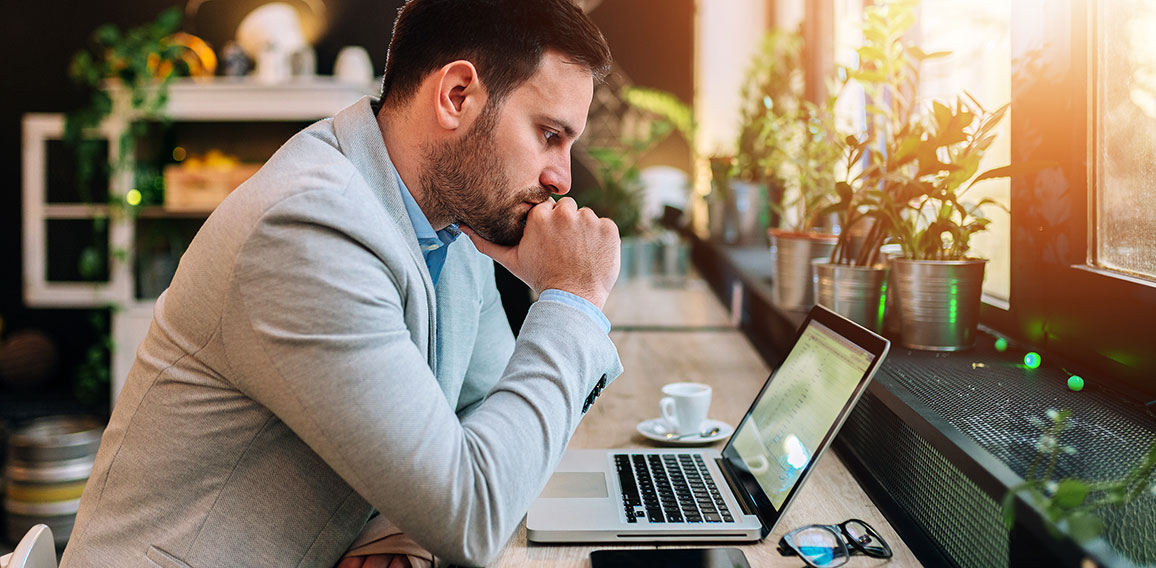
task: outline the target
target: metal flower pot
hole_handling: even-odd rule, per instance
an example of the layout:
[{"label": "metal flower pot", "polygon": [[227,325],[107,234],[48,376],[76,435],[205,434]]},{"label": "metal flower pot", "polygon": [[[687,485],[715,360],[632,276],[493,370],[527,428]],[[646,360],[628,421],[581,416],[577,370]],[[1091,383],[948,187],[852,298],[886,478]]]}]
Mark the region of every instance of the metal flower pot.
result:
[{"label": "metal flower pot", "polygon": [[736,242],[738,233],[736,220],[733,215],[729,214],[730,204],[728,200],[719,197],[715,192],[708,197],[708,226],[711,239],[717,242],[732,244]]},{"label": "metal flower pot", "polygon": [[657,260],[659,245],[655,240],[648,238],[640,238],[635,242],[633,255],[634,266],[632,276],[637,279],[650,279],[654,273]]},{"label": "metal flower pot", "polygon": [[635,262],[635,251],[638,240],[636,237],[621,237],[621,246],[620,271],[616,283],[621,284],[631,279],[633,275]]},{"label": "metal flower pot", "polygon": [[737,230],[736,235],[736,244],[749,246],[760,244],[765,226],[762,219],[762,214],[766,209],[766,200],[767,188],[765,184],[761,184],[736,180],[730,180],[730,192],[731,200],[727,207],[734,217]]},{"label": "metal flower pot", "polygon": [[887,298],[887,280],[888,268],[882,265],[872,266],[857,266],[833,264],[825,261],[814,261],[814,282],[817,303],[826,307],[877,333],[882,332]]},{"label": "metal flower pot", "polygon": [[812,261],[818,259],[828,259],[837,242],[837,236],[819,233],[802,233],[772,229],[770,233],[772,248],[774,252],[776,268],[772,284],[773,299],[779,307],[788,310],[807,311],[814,303],[814,291],[812,269]]},{"label": "metal flower pot", "polygon": [[975,259],[955,261],[942,261],[893,259],[891,263],[898,309],[903,345],[910,348],[937,351],[958,351],[974,346],[979,318],[984,272],[987,260]]},{"label": "metal flower pot", "polygon": [[667,287],[681,287],[685,285],[689,273],[690,259],[690,246],[687,242],[683,241],[674,233],[665,233],[659,240],[658,284]]}]

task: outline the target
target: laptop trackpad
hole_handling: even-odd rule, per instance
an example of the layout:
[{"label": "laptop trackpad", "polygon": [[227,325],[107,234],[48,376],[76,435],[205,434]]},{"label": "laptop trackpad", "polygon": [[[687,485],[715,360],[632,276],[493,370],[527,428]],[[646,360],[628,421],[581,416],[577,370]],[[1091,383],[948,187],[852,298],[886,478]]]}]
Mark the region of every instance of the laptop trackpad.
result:
[{"label": "laptop trackpad", "polygon": [[605,475],[601,472],[556,472],[549,480],[540,497],[545,498],[604,498],[609,497]]}]

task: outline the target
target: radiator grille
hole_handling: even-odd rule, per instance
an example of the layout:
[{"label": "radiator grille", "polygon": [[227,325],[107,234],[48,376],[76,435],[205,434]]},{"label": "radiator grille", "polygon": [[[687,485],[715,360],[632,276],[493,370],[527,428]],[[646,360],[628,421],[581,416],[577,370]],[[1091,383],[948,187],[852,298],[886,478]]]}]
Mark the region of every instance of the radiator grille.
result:
[{"label": "radiator grille", "polygon": [[963,567],[1002,567],[1008,565],[1009,539],[1007,531],[1003,529],[999,504],[990,498],[921,437],[895,415],[868,391],[861,399],[847,421],[839,436],[841,452],[853,454],[882,488],[924,532],[946,557]]},{"label": "radiator grille", "polygon": [[[1034,370],[1007,360],[1011,357],[981,347],[965,353],[948,354],[913,351],[892,353],[883,371],[990,454],[1009,466],[1017,474],[1024,477],[1036,455],[1040,429],[1029,421],[1030,416],[1046,421],[1047,409],[1072,409],[1070,428],[1061,436],[1061,443],[1075,448],[1075,455],[1062,454],[1057,462],[1055,478],[1076,477],[1092,482],[1119,478],[1133,467],[1156,438],[1156,421],[1140,405],[1116,394],[1092,387],[1082,392],[1071,392],[1066,385],[1068,373],[1048,365]],[[1127,506],[1098,510],[1107,525],[1103,537],[1119,554],[1138,564],[1156,564],[1156,497],[1148,492]]]}]

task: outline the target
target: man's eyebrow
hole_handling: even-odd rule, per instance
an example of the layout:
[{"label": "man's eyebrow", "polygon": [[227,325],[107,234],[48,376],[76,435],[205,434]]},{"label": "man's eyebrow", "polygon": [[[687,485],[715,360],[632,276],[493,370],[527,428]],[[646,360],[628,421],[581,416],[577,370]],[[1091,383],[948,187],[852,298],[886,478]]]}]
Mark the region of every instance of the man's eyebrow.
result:
[{"label": "man's eyebrow", "polygon": [[537,117],[538,122],[542,123],[563,133],[570,139],[576,139],[578,135],[576,129],[572,126],[561,120],[542,115],[542,116]]}]

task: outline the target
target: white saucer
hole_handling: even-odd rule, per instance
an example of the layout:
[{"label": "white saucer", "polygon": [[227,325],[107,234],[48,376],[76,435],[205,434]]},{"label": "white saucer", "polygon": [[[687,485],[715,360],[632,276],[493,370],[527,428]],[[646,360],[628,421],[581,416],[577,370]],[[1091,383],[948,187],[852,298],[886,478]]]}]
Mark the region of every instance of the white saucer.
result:
[{"label": "white saucer", "polygon": [[715,435],[707,437],[692,435],[677,439],[668,439],[666,435],[673,432],[673,428],[663,418],[654,418],[642,422],[637,425],[637,431],[648,439],[664,444],[685,446],[709,444],[729,437],[734,431],[733,427],[719,420],[708,419],[704,421],[700,431],[709,431],[717,426],[719,430]]}]

